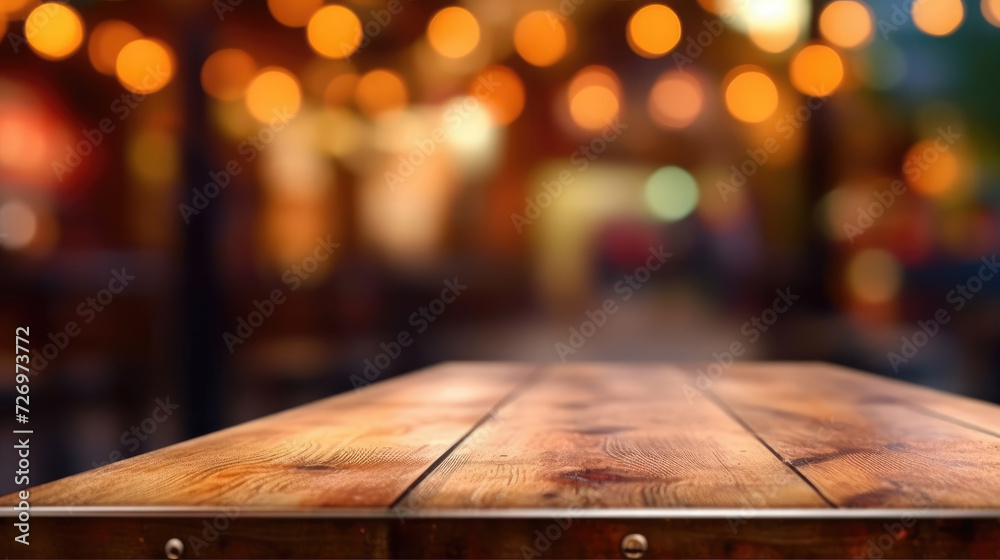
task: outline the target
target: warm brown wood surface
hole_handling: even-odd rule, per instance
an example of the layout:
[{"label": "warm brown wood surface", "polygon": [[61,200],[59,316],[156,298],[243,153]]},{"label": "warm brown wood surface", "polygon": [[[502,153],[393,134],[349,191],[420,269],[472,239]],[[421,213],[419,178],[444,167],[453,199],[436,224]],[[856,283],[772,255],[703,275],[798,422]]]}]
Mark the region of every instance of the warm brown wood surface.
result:
[{"label": "warm brown wood surface", "polygon": [[[330,398],[31,489],[31,506],[136,506],[389,507],[401,493],[520,384],[538,367],[523,365],[478,365],[474,367],[451,364],[368,386],[356,392]],[[13,505],[11,495],[1,505]]]},{"label": "warm brown wood surface", "polygon": [[506,406],[460,446],[401,503],[405,507],[444,508],[621,507],[828,507],[827,503],[787,465],[712,402],[701,398],[689,403],[681,388],[691,380],[678,368],[666,366],[569,365],[548,370],[538,382]]},{"label": "warm brown wood surface", "polygon": [[[210,523],[226,526],[196,551],[198,557],[475,558],[620,558],[619,542],[626,533],[643,532],[651,543],[645,558],[701,557],[896,558],[935,557],[1000,558],[1000,406],[825,364],[782,363],[734,364],[710,380],[697,373],[705,367],[656,364],[571,364],[540,367],[525,364],[451,363],[380,383],[31,489],[32,531],[43,544],[11,550],[12,557],[163,557],[164,541],[179,537],[191,545]],[[14,495],[0,497],[0,516],[13,517]],[[0,523],[0,540],[13,541],[12,523]]]}]

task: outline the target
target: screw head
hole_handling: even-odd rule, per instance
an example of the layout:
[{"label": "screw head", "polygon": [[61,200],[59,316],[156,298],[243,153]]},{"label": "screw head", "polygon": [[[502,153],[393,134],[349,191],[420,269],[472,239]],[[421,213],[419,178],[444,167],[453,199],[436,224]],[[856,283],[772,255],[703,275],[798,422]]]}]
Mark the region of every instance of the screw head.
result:
[{"label": "screw head", "polygon": [[648,542],[644,535],[636,533],[625,535],[621,543],[621,549],[625,558],[632,559],[639,559],[643,557],[648,548]]},{"label": "screw head", "polygon": [[171,560],[177,560],[184,554],[184,544],[179,538],[171,538],[166,542],[165,549],[166,557]]}]

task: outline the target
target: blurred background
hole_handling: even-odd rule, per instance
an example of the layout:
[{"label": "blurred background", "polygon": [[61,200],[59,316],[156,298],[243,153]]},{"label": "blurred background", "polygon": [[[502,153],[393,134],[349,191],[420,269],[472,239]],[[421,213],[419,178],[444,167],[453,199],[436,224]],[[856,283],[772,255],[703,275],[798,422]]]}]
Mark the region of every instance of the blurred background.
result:
[{"label": "blurred background", "polygon": [[[1000,281],[987,265],[1000,249],[1000,102],[1000,0],[894,2],[779,0],[632,1],[628,0],[354,0],[242,0],[80,1],[67,4],[0,0],[0,331],[30,326],[34,374],[31,383],[33,485],[444,360],[660,360],[722,362],[737,341],[746,360],[823,360],[1000,402]],[[13,382],[0,386],[3,402],[14,401]],[[13,347],[5,344],[1,360],[14,362]],[[9,446],[3,446],[4,464],[15,465]],[[5,477],[0,492],[15,490]]]}]

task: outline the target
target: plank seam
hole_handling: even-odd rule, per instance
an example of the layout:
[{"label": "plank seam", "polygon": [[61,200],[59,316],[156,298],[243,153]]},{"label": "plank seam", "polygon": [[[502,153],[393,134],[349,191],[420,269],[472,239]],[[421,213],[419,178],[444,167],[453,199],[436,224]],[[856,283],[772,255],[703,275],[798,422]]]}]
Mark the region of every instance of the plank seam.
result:
[{"label": "plank seam", "polygon": [[839,507],[831,500],[810,480],[797,468],[784,458],[771,446],[747,423],[740,417],[713,391],[709,389],[704,392],[716,406],[741,426],[756,439],[767,449],[785,466],[793,472],[815,492],[822,499],[832,508],[839,509]]},{"label": "plank seam", "polygon": [[930,408],[923,404],[911,401],[899,401],[910,408],[915,412],[927,416],[943,421],[951,423],[964,428],[979,432],[993,437],[1000,438],[1000,434],[970,422],[965,421],[937,411]]},{"label": "plank seam", "polygon": [[483,425],[498,414],[499,410],[515,399],[529,386],[537,381],[544,370],[544,366],[537,366],[519,382],[505,395],[499,400],[460,438],[432,463],[411,483],[389,507],[390,511],[400,506],[419,485],[425,480],[465,441]]}]

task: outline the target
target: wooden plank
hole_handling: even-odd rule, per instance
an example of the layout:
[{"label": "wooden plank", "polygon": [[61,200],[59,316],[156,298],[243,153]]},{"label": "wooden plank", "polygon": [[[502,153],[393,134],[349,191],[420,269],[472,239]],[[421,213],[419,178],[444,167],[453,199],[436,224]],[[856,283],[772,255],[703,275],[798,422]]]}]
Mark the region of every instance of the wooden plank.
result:
[{"label": "wooden plank", "polygon": [[537,382],[528,387],[473,433],[398,505],[404,510],[451,508],[525,508],[733,507],[792,507],[823,508],[829,506],[797,475],[713,403],[704,399],[688,402],[681,389],[688,379],[680,370],[669,367],[570,364],[546,368]]},{"label": "wooden plank", "polygon": [[[284,506],[345,508],[350,507],[388,507],[436,460],[465,435],[536,368],[525,365],[451,363],[373,385],[356,392],[336,396],[30,489],[32,506]],[[2,507],[16,504],[13,493],[0,500]]]},{"label": "wooden plank", "polygon": [[[709,389],[738,417],[789,464],[795,467],[837,506],[856,508],[1000,508],[1000,438],[914,406],[914,403],[956,413],[964,404],[964,400],[913,386],[817,364],[737,364],[714,381]],[[981,415],[980,420],[995,421],[1000,417],[1000,408],[979,402],[974,414]]]}]

